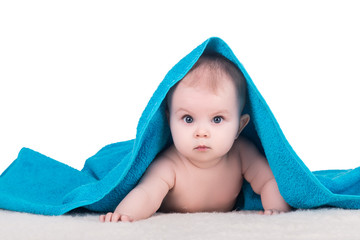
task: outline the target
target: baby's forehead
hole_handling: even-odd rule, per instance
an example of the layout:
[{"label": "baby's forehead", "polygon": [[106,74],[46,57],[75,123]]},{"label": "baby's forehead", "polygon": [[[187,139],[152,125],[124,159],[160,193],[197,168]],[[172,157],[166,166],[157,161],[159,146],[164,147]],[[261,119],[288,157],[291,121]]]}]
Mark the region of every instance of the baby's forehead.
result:
[{"label": "baby's forehead", "polygon": [[[180,84],[183,85],[183,84],[192,87],[204,87],[215,93],[222,89],[226,81],[231,81],[236,90],[236,94],[238,98],[240,105],[241,110],[245,106],[246,92],[246,81],[244,76],[240,69],[231,61],[222,56],[214,55],[202,55],[199,59],[181,81],[176,84],[169,91],[166,98],[167,100],[168,106],[170,106],[174,92]],[[207,78],[200,77],[207,74]]]},{"label": "baby's forehead", "polygon": [[[229,74],[224,70],[220,68],[214,68],[211,64],[203,63],[193,70],[186,75],[179,83],[179,84],[187,87],[202,88],[209,90],[213,93],[217,94],[219,90],[224,90],[225,88],[230,86],[234,88],[238,87],[235,81],[230,74]],[[239,91],[236,92],[239,94]]]}]

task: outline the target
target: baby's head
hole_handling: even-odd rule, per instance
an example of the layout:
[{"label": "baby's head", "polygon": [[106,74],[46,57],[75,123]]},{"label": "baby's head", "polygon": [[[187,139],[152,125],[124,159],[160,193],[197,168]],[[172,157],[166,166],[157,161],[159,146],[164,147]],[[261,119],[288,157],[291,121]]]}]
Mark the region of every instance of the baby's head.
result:
[{"label": "baby's head", "polygon": [[207,163],[211,160],[217,160],[224,156],[231,148],[235,140],[249,121],[249,114],[240,115],[245,105],[246,91],[246,82],[242,73],[232,62],[221,56],[217,55],[203,55],[183,79],[170,90],[167,97],[169,124],[174,144],[178,152],[190,159]]},{"label": "baby's head", "polygon": [[[204,87],[216,94],[219,88],[221,88],[223,83],[225,80],[224,76],[231,80],[234,86],[237,91],[237,95],[239,107],[240,115],[244,107],[246,98],[246,82],[245,78],[242,73],[235,64],[226,58],[221,55],[217,54],[203,54],[190,70],[183,79],[170,89],[167,98],[167,105],[170,109],[173,93],[179,84],[183,84],[192,87]],[[203,75],[204,73],[208,73],[210,77],[206,78],[200,78],[196,76]],[[193,77],[189,77],[189,75],[196,75]]]}]

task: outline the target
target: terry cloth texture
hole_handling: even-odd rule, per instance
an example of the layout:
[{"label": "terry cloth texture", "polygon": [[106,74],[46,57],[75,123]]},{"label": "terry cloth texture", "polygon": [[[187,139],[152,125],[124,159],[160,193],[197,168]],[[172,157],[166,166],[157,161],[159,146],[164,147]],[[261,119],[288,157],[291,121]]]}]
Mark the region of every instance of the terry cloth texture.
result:
[{"label": "terry cloth texture", "polygon": [[[49,215],[60,215],[76,208],[83,207],[90,210],[102,212],[113,211],[118,204],[137,183],[155,156],[172,142],[170,131],[166,118],[164,98],[171,87],[183,78],[203,53],[219,53],[237,65],[244,75],[248,84],[247,101],[244,111],[251,115],[251,121],[242,134],[256,144],[260,151],[264,153],[269,163],[278,184],[281,193],[285,200],[294,208],[315,208],[321,206],[331,206],[345,208],[360,208],[360,168],[349,170],[338,170],[311,172],[296,154],[286,139],[270,109],[246,71],[225,42],[218,38],[210,38],[196,48],[182,59],[170,70],[153,95],[138,122],[136,138],[132,140],[113,144],[104,147],[96,154],[87,160],[83,169],[79,171],[27,148],[21,150],[18,157],[0,177],[0,208],[17,211]],[[249,184],[245,182],[237,203],[237,209],[253,210],[262,208],[259,196],[253,192]]]}]

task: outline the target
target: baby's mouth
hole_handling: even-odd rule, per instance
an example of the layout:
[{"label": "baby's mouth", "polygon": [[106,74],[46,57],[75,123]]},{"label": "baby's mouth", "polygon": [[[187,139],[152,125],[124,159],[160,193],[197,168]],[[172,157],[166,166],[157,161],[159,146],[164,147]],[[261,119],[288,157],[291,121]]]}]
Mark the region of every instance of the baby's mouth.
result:
[{"label": "baby's mouth", "polygon": [[212,148],[209,147],[204,145],[200,145],[196,147],[193,149],[200,151],[204,152],[202,151],[206,151]]}]

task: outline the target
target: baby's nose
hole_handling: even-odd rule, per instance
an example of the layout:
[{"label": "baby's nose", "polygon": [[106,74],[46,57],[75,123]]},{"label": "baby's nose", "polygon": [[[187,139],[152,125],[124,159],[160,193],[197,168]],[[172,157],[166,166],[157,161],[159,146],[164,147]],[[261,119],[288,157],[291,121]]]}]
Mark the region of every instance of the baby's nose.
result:
[{"label": "baby's nose", "polygon": [[210,137],[210,135],[209,131],[208,131],[204,129],[199,129],[195,131],[194,136],[197,138],[206,138]]}]

